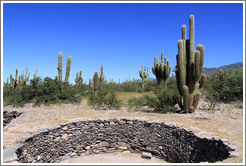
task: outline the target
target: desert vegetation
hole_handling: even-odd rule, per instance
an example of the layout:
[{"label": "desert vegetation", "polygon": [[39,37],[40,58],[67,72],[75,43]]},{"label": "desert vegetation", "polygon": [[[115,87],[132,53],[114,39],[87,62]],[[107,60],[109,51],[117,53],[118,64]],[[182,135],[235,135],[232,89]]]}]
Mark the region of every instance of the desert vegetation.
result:
[{"label": "desert vegetation", "polygon": [[[127,80],[122,83],[117,83],[111,79],[108,82],[103,71],[103,66],[100,67],[100,74],[96,71],[93,76],[93,78],[89,80],[89,84],[84,84],[81,70],[76,73],[75,85],[68,82],[69,79],[72,59],[69,55],[67,59],[66,67],[65,78],[63,81],[63,54],[59,51],[58,60],[58,75],[54,78],[46,77],[43,79],[37,75],[37,69],[31,80],[27,68],[19,77],[17,68],[14,77],[10,73],[10,76],[4,84],[3,90],[4,98],[4,105],[24,106],[27,103],[33,103],[34,106],[38,106],[41,104],[70,103],[76,104],[81,102],[81,100],[87,100],[89,104],[96,109],[103,109],[120,108],[122,105],[137,109],[142,107],[146,107],[150,110],[163,113],[172,112],[178,112],[191,113],[195,111],[201,97],[204,96],[209,102],[212,111],[218,102],[228,102],[238,100],[242,101],[243,97],[243,67],[235,70],[229,69],[221,69],[220,71],[209,76],[206,76],[202,73],[205,50],[203,45],[198,44],[196,51],[194,48],[194,16],[190,15],[189,40],[186,36],[186,26],[182,25],[182,40],[178,41],[177,65],[173,70],[177,76],[170,77],[172,67],[169,66],[169,61],[166,56],[163,61],[163,52],[161,55],[161,61],[159,62],[157,57],[154,57],[154,64],[152,68],[152,73],[156,76],[156,80],[150,81],[148,67],[146,66],[139,70],[140,79]],[[127,101],[120,101],[119,91],[124,97],[124,93],[141,94],[136,97],[134,95]],[[179,108],[174,106],[178,104]]]},{"label": "desert vegetation", "polygon": [[[12,73],[4,84],[3,91],[3,99],[5,108],[14,108],[27,106],[23,113],[24,118],[19,121],[21,125],[35,124],[31,129],[23,127],[19,132],[22,138],[27,133],[33,136],[25,141],[25,145],[16,151],[20,162],[55,162],[62,161],[64,155],[68,154],[72,157],[78,155],[105,152],[113,152],[117,150],[133,152],[147,151],[170,162],[200,162],[204,161],[215,162],[224,160],[229,156],[240,156],[229,152],[238,149],[224,138],[224,142],[219,139],[201,138],[190,131],[170,125],[164,125],[164,123],[149,122],[140,120],[132,120],[132,118],[142,118],[150,120],[159,120],[181,125],[177,127],[184,127],[201,132],[207,131],[213,134],[218,132],[220,136],[239,140],[235,143],[240,145],[239,150],[243,151],[241,146],[242,132],[241,127],[242,112],[236,110],[237,115],[223,115],[224,112],[214,113],[215,108],[219,103],[242,102],[243,98],[243,68],[233,69],[223,69],[210,75],[204,75],[203,70],[203,65],[205,54],[205,47],[199,43],[195,50],[194,27],[194,17],[192,14],[189,19],[189,40],[186,35],[186,25],[182,25],[182,39],[177,42],[178,48],[176,59],[176,66],[171,67],[168,59],[161,52],[161,61],[155,55],[152,71],[156,78],[155,80],[149,80],[149,66],[142,66],[139,72],[139,78],[131,79],[121,82],[116,82],[112,79],[107,80],[107,75],[102,64],[99,71],[95,71],[87,85],[84,81],[81,69],[76,73],[75,84],[69,82],[70,72],[72,65],[72,57],[68,55],[66,65],[65,78],[63,74],[63,52],[58,52],[58,72],[55,78],[48,77],[42,78],[38,76],[38,70],[31,79],[27,68],[20,76],[17,68],[13,77]],[[33,142],[29,143],[31,139],[41,149],[39,154],[34,154],[32,159],[27,157],[33,150]],[[213,110],[202,114],[199,103],[200,99],[209,103],[207,110]],[[37,129],[62,125],[51,130],[49,129],[37,134]],[[87,120],[91,118],[114,118],[109,120]],[[232,125],[227,125],[226,118],[230,124],[237,125],[237,130],[231,130]],[[214,125],[217,122],[225,126],[221,129]],[[11,128],[5,128],[7,135],[11,133]],[[116,120],[120,117],[130,117],[130,119]],[[52,151],[53,156],[46,155],[46,151]],[[6,118],[6,126],[13,119]],[[47,150],[48,145],[43,144],[44,138],[46,143],[52,146]],[[14,140],[10,139],[4,139],[5,143]],[[223,129],[231,129],[224,133]],[[29,107],[30,102],[35,108]],[[221,152],[216,149],[218,144]],[[191,158],[190,153],[196,157]],[[16,132],[14,126],[12,132]],[[239,138],[233,138],[235,134]],[[181,144],[175,144],[181,140]],[[81,142],[86,143],[81,146]],[[45,136],[49,133],[50,137]],[[72,147],[68,150],[67,146]],[[119,135],[123,137],[114,137]],[[72,123],[61,124],[66,122]],[[216,154],[224,154],[221,156]]]}]

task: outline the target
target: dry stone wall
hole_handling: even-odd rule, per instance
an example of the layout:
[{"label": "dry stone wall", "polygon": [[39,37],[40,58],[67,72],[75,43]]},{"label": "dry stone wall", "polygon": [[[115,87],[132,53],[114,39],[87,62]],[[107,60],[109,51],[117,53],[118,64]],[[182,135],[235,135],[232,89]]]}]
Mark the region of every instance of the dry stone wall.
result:
[{"label": "dry stone wall", "polygon": [[3,125],[4,127],[8,124],[14,119],[21,115],[23,113],[21,112],[14,111],[8,112],[10,111],[3,111]]},{"label": "dry stone wall", "polygon": [[48,129],[24,141],[24,145],[16,150],[19,162],[28,163],[39,163],[56,163],[64,159],[65,156],[79,156],[84,153],[87,154],[110,153],[118,151],[129,151],[135,153],[150,152],[155,157],[161,158],[169,162],[177,163],[210,162],[222,161],[228,157],[230,149],[222,140],[200,138],[190,131],[177,127],[171,125],[167,125],[163,123],[149,122],[143,120],[131,119],[110,119],[106,120],[92,120],[75,122],[67,124],[63,124],[60,126],[52,129]]}]

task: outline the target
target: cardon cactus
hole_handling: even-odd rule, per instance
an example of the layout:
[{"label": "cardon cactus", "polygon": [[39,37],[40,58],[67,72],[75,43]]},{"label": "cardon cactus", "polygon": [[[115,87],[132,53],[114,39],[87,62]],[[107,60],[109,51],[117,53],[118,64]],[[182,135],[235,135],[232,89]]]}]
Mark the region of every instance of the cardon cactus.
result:
[{"label": "cardon cactus", "polygon": [[34,74],[33,75],[33,79],[37,78],[38,76],[37,75],[37,70],[36,68],[36,73]]},{"label": "cardon cactus", "polygon": [[103,72],[103,67],[101,64],[100,71],[100,76],[99,78],[98,72],[95,72],[93,77],[93,81],[92,82],[90,78],[89,81],[89,85],[91,92],[96,94],[96,92],[100,89],[100,85],[101,86],[105,83],[104,81],[104,77],[105,79]]},{"label": "cardon cactus", "polygon": [[11,87],[15,89],[16,88],[18,84],[17,83],[18,73],[18,69],[16,69],[16,71],[15,80],[12,76],[12,74],[10,74],[10,83]]},{"label": "cardon cactus", "polygon": [[8,87],[10,85],[9,82],[9,78],[7,78],[7,82],[4,82],[4,87]]},{"label": "cardon cactus", "polygon": [[186,39],[186,27],[184,24],[182,27],[182,40],[178,40],[178,44],[177,65],[175,70],[178,90],[179,90],[179,94],[178,103],[180,107],[184,112],[189,113],[193,112],[196,108],[201,97],[201,92],[200,94],[199,88],[202,88],[204,84],[205,80],[205,75],[200,74],[202,73],[204,57],[204,46],[200,44],[197,45],[197,50],[194,50],[194,17],[192,14],[189,19],[189,28],[190,32],[189,35],[189,39]]},{"label": "cardon cactus", "polygon": [[[62,74],[63,62],[63,56],[62,52],[59,52],[58,59],[58,68],[57,66],[58,72],[58,77],[59,81],[63,81],[62,78],[62,76],[63,72]],[[68,56],[67,61],[66,69],[65,80],[66,85],[70,84],[69,83],[68,79],[69,81],[69,79],[71,64],[71,56]]]},{"label": "cardon cactus", "polygon": [[93,78],[93,83],[90,79],[89,82],[89,86],[91,90],[92,93],[96,93],[99,88],[100,79],[98,75],[98,72],[95,72]]},{"label": "cardon cactus", "polygon": [[59,52],[58,59],[58,68],[57,66],[58,71],[58,75],[59,81],[62,81],[62,71],[63,61],[63,57],[62,52]]},{"label": "cardon cactus", "polygon": [[148,68],[148,66],[146,70],[146,65],[143,71],[143,65],[141,70],[139,70],[139,74],[142,80],[142,88],[144,89],[145,84],[146,84],[149,77]]},{"label": "cardon cactus", "polygon": [[77,72],[75,81],[76,85],[77,90],[78,89],[81,88],[83,80],[82,76],[82,72],[80,69],[80,72]]},{"label": "cardon cactus", "polygon": [[24,71],[23,71],[21,76],[19,76],[19,80],[18,84],[22,86],[26,86],[27,83],[30,77],[30,72],[28,75],[28,70],[26,67],[25,74],[24,76]]},{"label": "cardon cactus", "polygon": [[165,59],[167,58],[165,56],[164,66],[163,63],[163,52],[161,55],[161,62],[158,62],[158,59],[155,55],[154,62],[154,67],[152,67],[152,71],[155,76],[156,76],[157,84],[157,85],[161,85],[160,84],[162,80],[164,81],[164,85],[166,86],[166,82],[169,77],[169,76],[171,72],[171,67],[169,65],[169,60]]},{"label": "cardon cactus", "polygon": [[103,65],[101,65],[100,70],[100,83],[103,83],[104,81],[103,67]]},{"label": "cardon cactus", "polygon": [[71,56],[68,56],[67,60],[66,73],[65,78],[65,82],[68,86],[69,82],[68,80],[69,78],[71,65]]}]

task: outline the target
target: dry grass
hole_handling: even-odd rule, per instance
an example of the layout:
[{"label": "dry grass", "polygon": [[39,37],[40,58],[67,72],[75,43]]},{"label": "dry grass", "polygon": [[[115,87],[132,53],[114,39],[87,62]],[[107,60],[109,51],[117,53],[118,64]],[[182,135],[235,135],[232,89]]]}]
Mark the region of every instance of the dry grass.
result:
[{"label": "dry grass", "polygon": [[[229,158],[223,161],[223,163],[241,163],[243,160],[243,109],[240,109],[232,104],[220,111],[212,111],[214,112],[198,110],[191,114],[163,114],[129,111],[123,107],[119,110],[94,110],[89,107],[85,101],[80,104],[64,104],[36,107],[29,105],[22,108],[14,108],[10,106],[4,107],[4,110],[13,111],[11,110],[23,111],[24,113],[5,128],[3,136],[3,143],[5,147],[11,146],[19,142],[27,137],[37,133],[40,129],[57,126],[63,123],[88,119],[97,119],[120,118],[144,119],[150,121],[163,121],[167,124],[171,124],[191,130],[198,134],[212,136],[216,136],[230,140],[238,148],[241,153],[240,157]],[[147,93],[125,93],[117,92],[118,99],[123,99],[125,105],[129,98],[140,96]],[[198,108],[203,107],[204,102],[200,102]]]},{"label": "dry grass", "polygon": [[152,96],[155,95],[151,92],[145,92],[141,93],[135,92],[116,92],[117,98],[117,99],[122,100],[123,104],[122,102],[123,106],[127,106],[127,103],[129,99],[136,97],[140,97],[146,95]]}]

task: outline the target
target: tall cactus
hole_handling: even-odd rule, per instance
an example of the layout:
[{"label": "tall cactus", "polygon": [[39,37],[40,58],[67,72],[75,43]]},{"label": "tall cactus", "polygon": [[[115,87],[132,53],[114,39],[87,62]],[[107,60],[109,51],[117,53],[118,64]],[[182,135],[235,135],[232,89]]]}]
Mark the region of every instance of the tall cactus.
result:
[{"label": "tall cactus", "polygon": [[68,81],[70,73],[71,63],[71,56],[68,56],[67,60],[66,73],[65,78],[65,82],[68,86],[69,81]]},{"label": "tall cactus", "polygon": [[100,71],[100,78],[97,71],[96,73],[95,71],[92,82],[90,78],[89,80],[89,85],[91,92],[97,94],[97,92],[104,83],[104,79],[105,77],[103,73],[103,67],[101,64]]},{"label": "tall cactus", "polygon": [[[62,83],[63,79],[62,81],[62,76],[63,72],[62,74],[63,62],[63,56],[62,52],[59,52],[58,59],[58,65],[57,70],[58,68],[58,77],[59,81],[61,81]],[[67,59],[66,71],[65,78],[65,82],[67,86],[69,84],[69,80],[68,82],[69,78],[71,65],[71,56],[68,56]]]},{"label": "tall cactus", "polygon": [[9,78],[7,78],[7,82],[4,82],[4,87],[8,87],[10,85],[9,82]]},{"label": "tall cactus", "polygon": [[186,27],[184,24],[182,27],[182,40],[178,40],[178,44],[177,65],[175,70],[176,76],[177,86],[180,94],[178,99],[178,103],[180,107],[184,112],[189,113],[193,112],[196,108],[201,97],[201,94],[198,89],[203,87],[205,80],[205,75],[200,74],[202,73],[204,57],[204,46],[200,44],[197,45],[197,50],[194,50],[194,17],[192,14],[189,19],[189,28],[190,32],[189,35],[189,39],[186,39]]},{"label": "tall cactus", "polygon": [[59,52],[58,59],[58,68],[57,66],[58,71],[58,75],[59,81],[62,81],[62,72],[63,60],[63,56],[62,52]]},{"label": "tall cactus", "polygon": [[101,65],[100,70],[100,83],[103,83],[104,81],[104,77],[105,79],[103,72],[103,65]]},{"label": "tall cactus", "polygon": [[77,72],[75,81],[76,85],[76,88],[79,89],[81,88],[83,80],[82,76],[82,72],[80,69],[80,72]]},{"label": "tall cactus", "polygon": [[36,73],[34,74],[33,75],[33,79],[37,78],[38,76],[37,75],[37,70],[36,68]]},{"label": "tall cactus", "polygon": [[144,89],[145,84],[146,84],[149,77],[148,68],[148,66],[146,70],[146,65],[143,71],[143,65],[141,70],[139,70],[139,74],[142,79],[142,88]]},{"label": "tall cactus", "polygon": [[153,73],[156,77],[157,81],[157,85],[161,85],[160,84],[162,80],[164,81],[164,85],[166,86],[166,82],[169,77],[169,76],[171,72],[171,67],[169,67],[169,60],[165,59],[167,58],[165,56],[164,66],[163,63],[163,52],[161,55],[161,62],[158,62],[158,59],[155,55],[154,62],[154,67],[152,67],[152,71]]},{"label": "tall cactus", "polygon": [[18,75],[18,69],[16,69],[16,74],[14,79],[12,76],[12,74],[10,74],[10,83],[12,88],[15,89],[17,87],[18,83],[17,84],[18,79],[17,81]]},{"label": "tall cactus", "polygon": [[25,74],[24,76],[24,70],[21,76],[19,76],[19,80],[18,84],[21,86],[26,86],[27,83],[30,77],[30,72],[28,75],[28,70],[26,67]]},{"label": "tall cactus", "polygon": [[89,86],[91,90],[92,93],[96,93],[99,88],[100,79],[98,75],[98,72],[95,72],[93,78],[93,83],[90,79],[89,82]]}]

